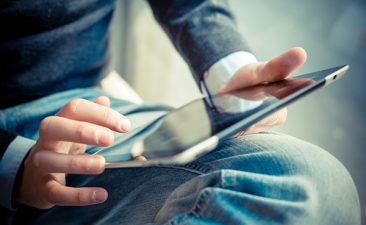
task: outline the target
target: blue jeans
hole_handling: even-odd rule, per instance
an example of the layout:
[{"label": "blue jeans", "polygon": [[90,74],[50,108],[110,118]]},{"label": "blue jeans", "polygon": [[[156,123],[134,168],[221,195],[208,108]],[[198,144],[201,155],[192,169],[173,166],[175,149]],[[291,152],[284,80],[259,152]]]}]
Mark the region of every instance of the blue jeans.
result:
[{"label": "blue jeans", "polygon": [[[24,206],[8,217],[7,223],[14,224],[215,224],[318,224],[326,225],[349,224],[361,224],[360,207],[357,192],[351,177],[343,165],[327,152],[320,148],[304,141],[283,134],[267,132],[223,140],[216,149],[193,162],[180,166],[175,166],[140,168],[108,169],[102,174],[97,176],[83,175],[68,175],[67,184],[71,186],[100,186],[108,189],[109,195],[107,202],[97,205],[81,207],[63,207],[59,206],[46,210],[40,210]],[[79,97],[91,100],[104,93],[94,88],[67,91],[2,111],[1,125],[24,136],[36,139],[39,122],[46,116],[54,114],[69,100]],[[112,107],[129,117],[133,124],[149,123],[155,115],[168,111],[167,107],[156,105],[137,105],[112,98]]]}]

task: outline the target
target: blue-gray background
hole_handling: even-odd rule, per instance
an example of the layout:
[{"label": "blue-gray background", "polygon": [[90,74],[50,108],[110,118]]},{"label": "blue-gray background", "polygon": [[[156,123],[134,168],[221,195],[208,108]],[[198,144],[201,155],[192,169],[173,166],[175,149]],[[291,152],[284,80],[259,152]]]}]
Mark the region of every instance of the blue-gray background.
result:
[{"label": "blue-gray background", "polygon": [[[366,225],[366,179],[364,173],[366,169],[366,136],[365,132],[366,120],[366,93],[365,89],[366,77],[366,2],[354,0],[309,0],[305,1],[283,0],[229,0],[236,15],[239,28],[259,60],[266,60],[291,47],[298,46],[305,48],[308,53],[308,62],[296,73],[298,74],[344,64],[350,64],[351,68],[348,74],[342,79],[325,89],[289,107],[289,116],[286,125],[276,130],[302,138],[322,147],[330,152],[343,162],[353,176],[359,192],[362,206],[363,220]],[[162,38],[153,38],[155,31],[149,23],[150,19],[141,20],[140,15],[146,5],[143,1],[124,0],[118,2],[112,33],[112,47],[115,57],[115,67],[138,92],[146,100],[158,101],[169,97],[177,100],[171,102],[179,104],[190,99],[185,97],[196,91],[192,84],[184,85],[184,80],[187,76],[177,75],[183,71],[164,47],[160,50],[156,46],[163,43]],[[173,86],[174,93],[164,94],[160,86],[154,87],[155,79],[162,86],[169,78],[162,79],[156,78],[165,73],[171,74],[172,84],[164,86]],[[169,66],[176,69],[166,71]],[[141,26],[137,30],[132,25]],[[173,84],[179,79],[178,86]],[[140,69],[144,74],[139,75]]]}]

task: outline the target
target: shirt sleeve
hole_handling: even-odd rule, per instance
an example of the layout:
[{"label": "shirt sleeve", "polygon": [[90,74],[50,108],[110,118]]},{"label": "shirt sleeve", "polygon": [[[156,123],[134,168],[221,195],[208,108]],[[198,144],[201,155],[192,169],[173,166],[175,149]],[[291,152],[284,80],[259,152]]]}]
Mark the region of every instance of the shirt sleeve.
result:
[{"label": "shirt sleeve", "polygon": [[[219,60],[219,61],[209,68],[209,70],[204,73],[204,81],[201,82],[201,88],[206,96],[212,95],[216,93],[220,86],[227,82],[240,68],[246,65],[257,62],[256,57],[252,54],[248,52],[235,52]],[[263,103],[260,101],[242,101],[241,99],[235,98],[224,99],[218,98],[211,99],[219,112],[224,113],[235,113],[247,111],[256,108]]]},{"label": "shirt sleeve", "polygon": [[235,73],[238,69],[246,65],[257,62],[256,58],[253,54],[249,52],[240,51],[231,54],[221,59],[209,68],[204,74],[204,83],[201,83],[201,89],[205,92],[209,92],[205,94],[215,94],[221,85],[227,82]]},{"label": "shirt sleeve", "polygon": [[[9,144],[3,153],[0,160],[0,206],[5,207],[14,211],[14,207],[12,203],[13,192],[16,179],[24,159],[31,148],[35,143],[36,141],[19,136],[6,135],[9,137],[10,142]],[[2,139],[1,142],[4,147],[6,140]],[[4,135],[0,135],[3,137]]]}]

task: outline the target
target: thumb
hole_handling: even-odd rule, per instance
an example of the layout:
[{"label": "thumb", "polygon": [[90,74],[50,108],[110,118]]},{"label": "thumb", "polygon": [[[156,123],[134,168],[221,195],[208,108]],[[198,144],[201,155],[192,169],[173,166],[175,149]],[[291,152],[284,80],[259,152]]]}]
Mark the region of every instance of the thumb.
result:
[{"label": "thumb", "polygon": [[292,72],[302,65],[303,65],[306,60],[307,56],[305,50],[299,47],[297,47],[289,50],[274,58],[267,62],[249,64],[239,69],[228,82],[219,89],[217,93],[226,93],[231,91],[264,83],[278,81],[283,79],[290,75]]}]

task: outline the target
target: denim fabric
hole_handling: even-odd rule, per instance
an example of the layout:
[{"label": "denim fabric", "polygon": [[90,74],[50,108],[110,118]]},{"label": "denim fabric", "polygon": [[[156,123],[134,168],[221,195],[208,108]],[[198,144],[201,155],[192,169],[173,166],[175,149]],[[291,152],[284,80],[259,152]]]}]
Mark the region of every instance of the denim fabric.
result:
[{"label": "denim fabric", "polygon": [[21,136],[17,136],[12,143],[8,146],[7,150],[1,159],[0,164],[0,207],[5,207],[12,210],[15,210],[13,199],[14,188],[16,185],[16,178],[21,167],[23,163],[23,161],[26,157],[29,151],[35,143],[35,141],[30,139],[25,138]]},{"label": "denim fabric", "polygon": [[[96,85],[104,75],[108,74],[110,61],[109,40],[110,27],[116,0],[75,0],[61,1],[39,0],[9,0],[0,2],[0,26],[3,31],[0,36],[0,97],[0,108],[5,108],[65,90]],[[245,43],[235,24],[234,16],[229,7],[227,0],[197,0],[191,1],[171,0],[167,1],[149,0],[150,5],[158,21],[168,35],[174,45],[186,61],[195,76],[196,81],[201,81],[203,74],[213,64],[231,53],[239,51],[247,51],[248,47]]]},{"label": "denim fabric", "polygon": [[[275,133],[262,133],[235,138],[231,138],[221,142],[217,148],[208,154],[186,165],[178,166],[139,168],[109,169],[99,176],[71,175],[67,176],[67,184],[71,186],[104,186],[109,192],[109,199],[104,204],[82,207],[54,207],[48,210],[39,210],[23,206],[5,221],[10,224],[308,224],[336,225],[341,224],[360,224],[360,207],[357,192],[351,177],[343,165],[327,152],[311,144],[287,135]],[[9,118],[6,124],[18,132],[22,131],[24,136],[36,138],[37,125],[44,116],[55,113],[64,103],[73,98],[79,97],[93,99],[102,93],[96,89],[78,89],[49,97],[19,106],[13,113],[21,111],[22,119]],[[134,105],[124,101],[113,99],[111,107],[138,120],[138,115],[147,115],[141,112],[156,112],[170,110],[166,107],[154,105]],[[156,115],[149,118],[145,116],[145,122],[151,121]]]}]

